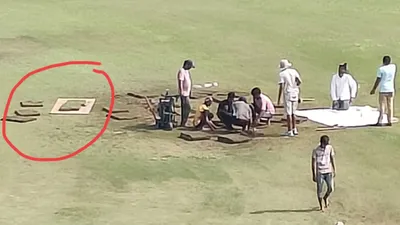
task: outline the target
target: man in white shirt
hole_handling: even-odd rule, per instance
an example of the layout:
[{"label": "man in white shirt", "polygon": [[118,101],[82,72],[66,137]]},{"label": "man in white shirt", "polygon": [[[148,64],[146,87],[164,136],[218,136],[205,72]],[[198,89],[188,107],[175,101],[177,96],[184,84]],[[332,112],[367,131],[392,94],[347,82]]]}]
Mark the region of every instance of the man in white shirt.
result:
[{"label": "man in white shirt", "polygon": [[195,67],[193,61],[189,60],[185,60],[183,66],[179,70],[177,75],[178,87],[181,103],[181,126],[186,126],[191,110],[190,102],[190,98],[192,87],[192,82],[190,70]]},{"label": "man in white shirt", "polygon": [[350,106],[356,97],[357,91],[357,83],[353,77],[347,72],[347,65],[346,63],[339,65],[338,73],[332,76],[330,92],[332,100],[332,108],[335,110],[348,110]]},{"label": "man in white shirt", "polygon": [[280,105],[281,97],[283,93],[283,101],[284,105],[285,113],[287,117],[287,127],[288,129],[286,135],[291,137],[297,135],[298,135],[298,131],[296,127],[296,118],[295,114],[294,114],[298,107],[298,104],[300,100],[300,91],[299,86],[302,82],[300,76],[300,75],[296,69],[292,68],[292,64],[288,60],[284,59],[280,61],[279,87],[278,99],[277,104]]},{"label": "man in white shirt", "polygon": [[396,65],[391,63],[391,59],[390,56],[383,56],[383,65],[379,67],[377,73],[377,77],[373,87],[370,93],[372,96],[375,92],[378,86],[380,87],[379,94],[379,110],[380,112],[378,120],[377,125],[382,126],[383,115],[387,112],[388,126],[392,126],[391,122],[393,117],[393,100],[395,92],[395,80],[397,69]]}]

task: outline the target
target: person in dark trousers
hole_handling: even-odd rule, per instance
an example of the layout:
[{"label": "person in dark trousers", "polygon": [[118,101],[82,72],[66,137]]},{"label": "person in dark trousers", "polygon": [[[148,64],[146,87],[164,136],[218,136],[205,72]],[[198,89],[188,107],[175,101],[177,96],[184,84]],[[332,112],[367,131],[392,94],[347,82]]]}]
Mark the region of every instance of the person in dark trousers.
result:
[{"label": "person in dark trousers", "polygon": [[246,98],[241,96],[238,100],[233,103],[234,113],[234,122],[233,124],[241,127],[242,128],[242,132],[249,132],[252,124],[253,118],[253,114],[254,112],[250,104],[248,104]]},{"label": "person in dark trousers", "polygon": [[232,126],[234,122],[233,109],[233,104],[235,96],[235,93],[233,92],[229,92],[227,97],[228,98],[219,103],[217,111],[217,115],[220,120],[225,126],[228,130],[232,130],[233,128]]},{"label": "person in dark trousers", "polygon": [[[335,153],[333,147],[329,143],[329,138],[326,134],[320,137],[320,144],[313,150],[312,157],[312,180],[316,183],[317,189],[317,194],[320,210],[324,211],[322,204],[322,200],[324,200],[325,208],[328,208],[329,204],[329,197],[333,190],[333,178],[335,177],[336,173]],[[323,195],[322,191],[324,182],[327,184],[327,192]]]},{"label": "person in dark trousers", "polygon": [[189,60],[185,60],[183,64],[183,66],[178,72],[177,76],[179,93],[181,102],[181,126],[186,126],[191,110],[190,101],[190,97],[192,89],[192,82],[190,70],[195,67],[193,61]]}]

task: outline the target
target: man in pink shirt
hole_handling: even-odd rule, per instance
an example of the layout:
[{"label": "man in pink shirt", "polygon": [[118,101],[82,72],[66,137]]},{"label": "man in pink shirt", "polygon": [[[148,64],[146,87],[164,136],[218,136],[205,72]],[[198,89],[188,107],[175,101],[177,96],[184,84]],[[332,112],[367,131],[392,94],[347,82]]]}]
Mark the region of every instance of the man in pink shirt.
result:
[{"label": "man in pink shirt", "polygon": [[181,101],[181,126],[186,126],[191,110],[190,102],[190,98],[192,87],[192,82],[191,78],[190,69],[195,68],[193,61],[189,60],[185,60],[183,64],[183,66],[178,72],[177,76],[178,84],[178,88]]},{"label": "man in pink shirt", "polygon": [[256,87],[251,90],[251,94],[253,97],[253,103],[255,115],[253,115],[255,124],[259,123],[261,118],[265,118],[269,121],[275,113],[275,108],[270,98],[262,93],[260,89],[261,88]]}]

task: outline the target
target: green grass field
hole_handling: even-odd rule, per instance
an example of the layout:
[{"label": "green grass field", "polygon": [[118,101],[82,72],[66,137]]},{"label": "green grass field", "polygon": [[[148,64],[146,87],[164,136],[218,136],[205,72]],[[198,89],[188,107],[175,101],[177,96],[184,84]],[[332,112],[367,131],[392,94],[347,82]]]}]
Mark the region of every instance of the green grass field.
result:
[{"label": "green grass field", "polygon": [[[113,135],[113,129],[135,125],[130,122],[113,122],[102,138],[82,154],[66,161],[49,163],[28,161],[16,154],[2,139],[0,143],[0,225],[7,225],[107,225],[183,224],[188,225],[218,224],[243,225],[319,225],[332,224],[340,220],[350,225],[373,224],[400,224],[399,165],[400,128],[364,129],[329,132],[337,153],[338,171],[331,209],[325,213],[311,211],[317,206],[314,184],[311,180],[310,167],[311,150],[317,144],[320,135],[312,124],[304,125],[301,136],[294,139],[271,138],[233,147],[211,142],[193,144],[176,139],[177,133],[131,130],[121,135]],[[306,96],[316,97],[315,106],[329,105],[329,82],[339,63],[346,61],[361,86],[357,105],[377,105],[376,96],[368,95],[382,56],[389,53],[397,63],[400,52],[398,19],[400,6],[392,1],[352,0],[289,0],[284,2],[265,0],[227,0],[211,1],[155,0],[139,1],[117,0],[76,0],[62,1],[50,0],[22,1],[0,0],[0,68],[1,72],[0,107],[2,112],[13,85],[24,75],[34,69],[50,64],[72,60],[90,60],[103,62],[102,67],[112,78],[117,92],[140,91],[159,92],[167,88],[174,89],[176,72],[185,58],[193,59],[197,66],[192,75],[195,82],[218,81],[222,90],[248,91],[256,85],[275,99],[277,88],[277,64],[282,57],[289,58],[302,73],[304,84],[302,91]],[[98,98],[99,107],[108,103],[110,92],[104,78],[91,72],[91,67],[72,67],[48,71],[29,78],[15,93],[9,113],[18,108],[19,101],[29,99],[46,101],[43,114],[37,122],[26,124],[7,123],[7,136],[26,154],[39,157],[54,157],[69,153],[86,143],[101,129],[105,114],[95,110],[90,116],[52,117],[47,114],[57,97],[72,96],[92,96]],[[395,107],[399,113],[399,102],[397,98]],[[175,156],[161,160],[167,155]]]}]

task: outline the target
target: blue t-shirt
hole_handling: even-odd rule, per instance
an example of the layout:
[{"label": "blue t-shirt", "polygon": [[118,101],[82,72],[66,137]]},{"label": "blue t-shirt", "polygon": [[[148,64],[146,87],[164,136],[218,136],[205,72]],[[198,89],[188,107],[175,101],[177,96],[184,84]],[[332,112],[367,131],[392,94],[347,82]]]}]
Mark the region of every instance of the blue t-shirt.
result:
[{"label": "blue t-shirt", "polygon": [[379,68],[377,72],[377,77],[381,79],[380,84],[380,92],[394,92],[395,90],[394,85],[396,73],[396,65],[394,64],[390,64],[388,65],[384,65],[380,67]]}]

